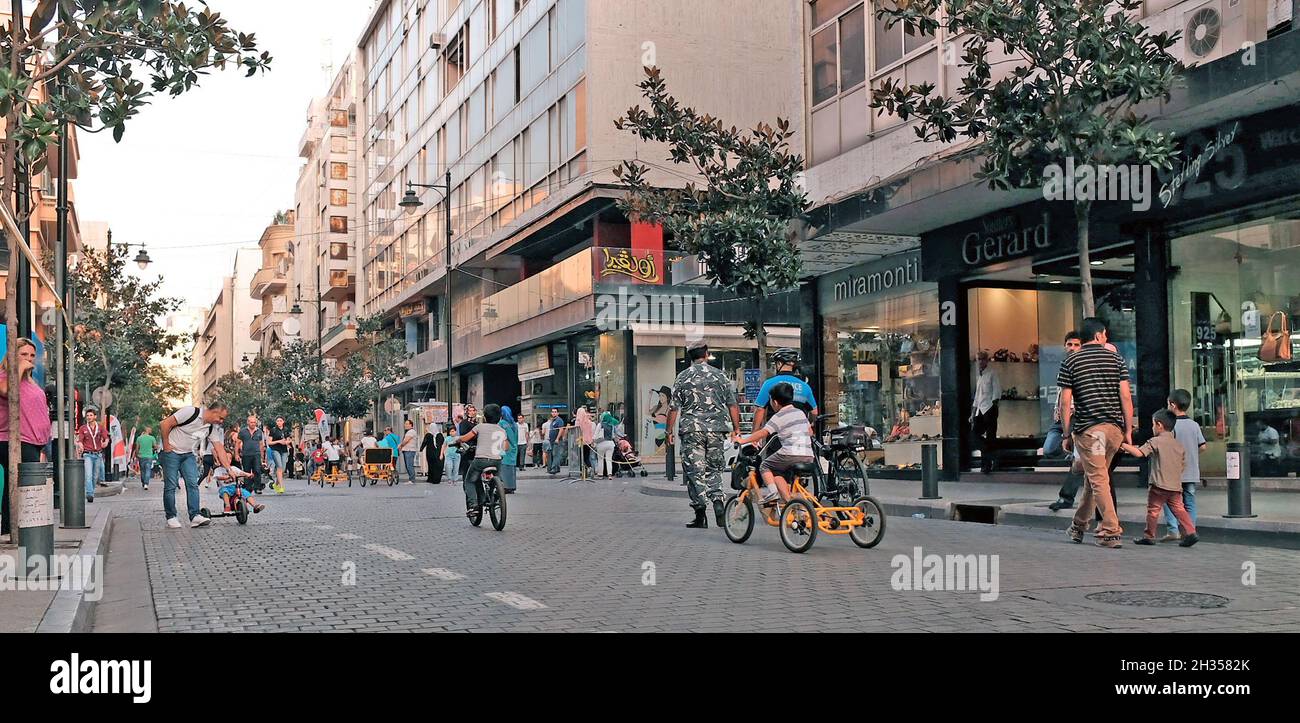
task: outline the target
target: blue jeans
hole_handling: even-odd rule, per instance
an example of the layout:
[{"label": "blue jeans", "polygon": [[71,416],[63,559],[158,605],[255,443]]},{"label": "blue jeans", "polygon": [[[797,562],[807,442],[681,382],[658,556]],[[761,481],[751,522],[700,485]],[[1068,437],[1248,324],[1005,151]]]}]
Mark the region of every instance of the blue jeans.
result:
[{"label": "blue jeans", "polygon": [[155,461],[153,458],[140,458],[139,463],[142,486],[147,486],[151,480]]},{"label": "blue jeans", "polygon": [[166,519],[178,517],[176,506],[176,493],[179,486],[180,477],[185,479],[188,515],[191,520],[200,514],[200,495],[198,483],[199,475],[197,460],[193,453],[181,453],[162,451],[159,455],[159,461],[163,469],[164,483],[164,507]]},{"label": "blue jeans", "polygon": [[[1182,484],[1183,493],[1183,502],[1189,516],[1194,523],[1196,519],[1196,483],[1188,483],[1186,482]],[[1165,504],[1164,509],[1164,517],[1168,528],[1171,532],[1178,529],[1178,523],[1169,507]]]},{"label": "blue jeans", "polygon": [[460,455],[455,447],[448,447],[445,457],[445,469],[449,483],[455,482],[459,480],[459,467]]},{"label": "blue jeans", "polygon": [[286,458],[284,452],[276,449],[268,449],[268,466],[273,476],[279,470],[284,470],[286,467]]},{"label": "blue jeans", "polygon": [[414,483],[416,475],[416,457],[417,453],[414,451],[402,451],[401,455],[408,477],[408,481]]},{"label": "blue jeans", "polygon": [[1063,433],[1059,425],[1054,425],[1047,434],[1044,443],[1044,457],[1055,457],[1059,455],[1063,452]]},{"label": "blue jeans", "polygon": [[86,452],[83,456],[85,471],[85,488],[87,498],[94,497],[96,484],[104,479],[104,462],[102,453],[96,452]]}]

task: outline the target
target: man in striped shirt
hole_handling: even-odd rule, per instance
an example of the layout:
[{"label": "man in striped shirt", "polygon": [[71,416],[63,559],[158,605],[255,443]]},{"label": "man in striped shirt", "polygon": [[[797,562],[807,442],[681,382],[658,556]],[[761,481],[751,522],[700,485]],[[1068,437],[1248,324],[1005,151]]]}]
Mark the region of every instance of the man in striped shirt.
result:
[{"label": "man in striped shirt", "polygon": [[1057,382],[1061,390],[1062,427],[1072,433],[1063,446],[1066,450],[1077,449],[1088,482],[1068,533],[1073,541],[1080,543],[1091,522],[1095,506],[1100,509],[1102,520],[1096,534],[1098,546],[1120,548],[1122,532],[1111,493],[1110,464],[1123,443],[1132,444],[1133,405],[1127,366],[1123,358],[1108,345],[1108,330],[1104,321],[1091,317],[1084,320],[1080,331],[1085,342],[1081,349],[1062,362]]}]

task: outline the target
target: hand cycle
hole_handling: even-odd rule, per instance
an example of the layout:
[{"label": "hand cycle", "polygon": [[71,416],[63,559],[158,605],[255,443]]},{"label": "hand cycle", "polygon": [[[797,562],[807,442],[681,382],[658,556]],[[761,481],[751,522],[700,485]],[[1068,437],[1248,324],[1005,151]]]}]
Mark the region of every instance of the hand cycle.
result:
[{"label": "hand cycle", "polygon": [[[471,524],[477,527],[481,525],[483,510],[487,509],[493,528],[498,531],[502,530],[506,524],[507,508],[506,496],[503,484],[498,475],[499,468],[496,464],[482,468],[477,483],[477,496],[480,504],[469,516]],[[471,444],[460,445],[462,455],[474,456],[477,445]]]},{"label": "hand cycle", "polygon": [[[883,507],[876,499],[862,494],[849,505],[829,507],[808,491],[806,484],[812,484],[818,465],[814,462],[795,464],[789,469],[791,498],[788,503],[769,503],[761,506],[763,520],[769,525],[777,527],[783,544],[792,552],[803,553],[812,547],[819,531],[833,535],[848,534],[855,544],[862,548],[874,548],[884,537],[886,517]],[[732,488],[740,490],[740,494],[730,497],[724,506],[724,533],[733,543],[742,544],[751,536],[754,527],[756,499],[760,497],[759,466],[760,453],[751,444],[742,449],[733,473]]]}]

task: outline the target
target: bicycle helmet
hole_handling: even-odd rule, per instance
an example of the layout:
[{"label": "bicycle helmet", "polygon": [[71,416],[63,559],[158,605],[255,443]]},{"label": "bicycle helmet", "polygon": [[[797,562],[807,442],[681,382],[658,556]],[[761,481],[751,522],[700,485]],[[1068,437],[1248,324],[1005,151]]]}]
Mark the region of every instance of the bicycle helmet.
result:
[{"label": "bicycle helmet", "polygon": [[772,355],[772,361],[777,364],[789,364],[798,365],[801,359],[800,353],[798,349],[790,348],[782,348],[775,351]]}]

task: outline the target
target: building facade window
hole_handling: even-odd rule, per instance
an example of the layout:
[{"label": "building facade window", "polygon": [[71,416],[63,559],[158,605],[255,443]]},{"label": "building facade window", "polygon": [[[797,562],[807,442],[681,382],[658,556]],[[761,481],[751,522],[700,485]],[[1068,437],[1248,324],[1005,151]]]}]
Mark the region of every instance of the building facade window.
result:
[{"label": "building facade window", "polygon": [[330,167],[330,178],[334,180],[347,180],[349,177],[348,163],[331,162]]},{"label": "building facade window", "polygon": [[331,216],[329,219],[329,228],[332,233],[348,233],[348,218],[345,216]]},{"label": "building facade window", "polygon": [[330,204],[334,206],[348,206],[348,191],[345,189],[330,189]]}]

